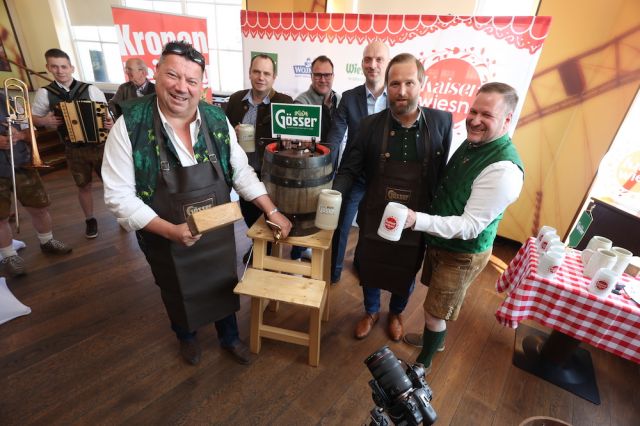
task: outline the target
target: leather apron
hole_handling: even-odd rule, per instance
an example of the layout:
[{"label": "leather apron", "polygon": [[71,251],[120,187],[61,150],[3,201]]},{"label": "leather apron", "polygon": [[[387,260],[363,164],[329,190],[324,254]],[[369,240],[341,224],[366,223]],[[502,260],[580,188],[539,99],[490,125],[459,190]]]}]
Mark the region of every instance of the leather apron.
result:
[{"label": "leather apron", "polygon": [[[239,297],[232,292],[237,282],[234,225],[229,225],[203,235],[193,246],[187,247],[164,238],[156,234],[140,230],[137,234],[139,244],[151,267],[156,283],[160,288],[163,301],[171,322],[184,329],[194,332],[201,326],[221,319],[239,310]],[[195,210],[213,207],[230,201],[230,188],[226,182],[205,119],[201,121],[201,130],[204,134],[210,161],[187,167],[178,166],[172,169],[167,159],[167,138],[164,133],[158,111],[154,107],[154,128],[159,150],[160,167],[155,194],[151,206],[159,217],[174,224],[185,223],[188,215]]]},{"label": "leather apron", "polygon": [[424,144],[425,149],[422,161],[406,162],[389,159],[388,149],[391,115],[389,111],[385,124],[377,173],[367,190],[358,215],[359,237],[355,255],[361,285],[387,290],[401,296],[408,297],[410,288],[423,259],[425,247],[425,242],[423,233],[405,229],[399,241],[391,242],[377,235],[377,230],[388,202],[398,202],[417,212],[426,205],[427,171],[430,147],[430,139],[425,117],[421,109],[417,142]]}]

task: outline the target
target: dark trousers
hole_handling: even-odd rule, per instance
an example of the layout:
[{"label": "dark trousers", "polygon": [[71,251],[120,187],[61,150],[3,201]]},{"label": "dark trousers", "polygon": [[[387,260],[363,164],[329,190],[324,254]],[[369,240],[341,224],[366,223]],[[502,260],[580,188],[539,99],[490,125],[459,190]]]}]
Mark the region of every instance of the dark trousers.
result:
[{"label": "dark trousers", "polygon": [[[380,311],[380,303],[381,289],[362,285],[364,300],[365,311],[371,315]],[[405,297],[392,293],[389,303],[389,312],[395,314],[401,314],[404,310],[409,300],[409,296]],[[410,286],[409,295],[412,293],[415,286],[415,279]]]},{"label": "dark trousers", "polygon": [[365,193],[365,184],[363,179],[357,179],[353,184],[349,196],[343,202],[343,207],[341,210],[341,215],[338,227],[334,233],[332,244],[332,254],[331,281],[335,282],[339,281],[341,276],[348,238],[352,223],[358,211],[359,205]]},{"label": "dark trousers", "polygon": [[[224,347],[229,347],[234,345],[239,339],[239,332],[235,313],[234,313],[214,323],[216,328],[220,344]],[[197,333],[196,331],[190,332],[172,323],[171,327],[179,340],[187,340],[194,339]]]}]

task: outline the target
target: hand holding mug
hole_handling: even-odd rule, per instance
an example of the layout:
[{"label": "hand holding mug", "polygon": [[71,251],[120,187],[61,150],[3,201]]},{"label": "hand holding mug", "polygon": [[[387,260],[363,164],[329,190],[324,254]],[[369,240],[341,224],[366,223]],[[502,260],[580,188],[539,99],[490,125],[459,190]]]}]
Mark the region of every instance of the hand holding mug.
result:
[{"label": "hand holding mug", "polygon": [[404,229],[411,228],[415,225],[416,221],[416,212],[410,209],[408,209],[407,215],[407,219],[404,225]]}]

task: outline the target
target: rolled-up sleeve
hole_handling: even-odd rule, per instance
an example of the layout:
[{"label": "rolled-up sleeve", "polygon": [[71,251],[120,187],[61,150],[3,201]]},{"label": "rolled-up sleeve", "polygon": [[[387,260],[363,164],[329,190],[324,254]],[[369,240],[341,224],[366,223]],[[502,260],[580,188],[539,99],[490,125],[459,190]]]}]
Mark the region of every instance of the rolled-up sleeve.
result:
[{"label": "rolled-up sleeve", "polygon": [[250,201],[262,195],[267,194],[266,188],[257,176],[253,168],[249,165],[247,156],[245,152],[238,143],[236,133],[227,118],[230,140],[230,162],[232,170],[232,176],[233,186],[237,193],[245,200]]},{"label": "rolled-up sleeve", "polygon": [[118,222],[124,229],[130,232],[144,228],[157,215],[152,208],[145,204],[136,194],[134,169],[132,153],[132,146],[127,131],[125,121],[122,117],[116,121],[110,132],[105,147],[102,168],[102,177],[104,188],[104,198],[106,206],[115,215]]}]

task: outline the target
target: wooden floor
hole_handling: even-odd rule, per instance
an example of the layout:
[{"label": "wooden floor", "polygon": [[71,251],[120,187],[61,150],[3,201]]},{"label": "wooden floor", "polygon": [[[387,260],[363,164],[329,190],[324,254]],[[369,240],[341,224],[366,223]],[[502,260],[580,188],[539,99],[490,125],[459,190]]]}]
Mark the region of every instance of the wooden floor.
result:
[{"label": "wooden floor", "polygon": [[[349,425],[364,425],[373,406],[368,381],[372,378],[362,360],[385,344],[399,357],[412,362],[419,351],[402,343],[391,343],[385,334],[386,314],[368,338],[359,342],[352,337],[354,325],[362,313],[362,294],[350,267],[356,233],[352,232],[346,270],[340,283],[331,288],[331,319],[323,325],[320,367],[308,367],[306,347],[266,340],[257,361],[249,367],[238,365],[219,349],[213,325],[199,331],[204,359],[197,368],[185,364],[178,354],[178,343],[169,328],[160,295],[133,235],[122,231],[105,208],[100,185],[94,191],[100,235],[96,240],[84,239],[84,223],[69,173],[64,170],[47,175],[44,181],[51,195],[55,237],[73,246],[73,254],[61,258],[42,255],[27,215],[23,215],[20,239],[28,244],[21,253],[30,269],[27,276],[7,281],[12,292],[34,312],[0,326],[0,425],[53,424],[104,424]],[[498,259],[487,267],[471,290],[458,321],[449,325],[445,351],[437,355],[428,381],[434,393],[433,403],[441,425],[518,425],[522,419],[535,415],[553,416],[578,425],[640,425],[640,366],[589,346],[593,357],[603,404],[596,406],[522,371],[510,364],[515,331],[498,325],[493,314],[504,296],[496,293],[493,286],[503,264],[515,254],[514,246],[499,242],[494,251]],[[422,302],[427,289],[419,284],[404,315],[406,329],[416,331],[422,328]],[[285,306],[276,314],[267,312],[273,323],[297,324],[302,331],[307,325],[303,312]],[[244,299],[238,316],[242,337],[248,338],[249,301]],[[238,233],[240,256],[249,245],[241,229]]]}]

